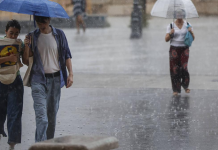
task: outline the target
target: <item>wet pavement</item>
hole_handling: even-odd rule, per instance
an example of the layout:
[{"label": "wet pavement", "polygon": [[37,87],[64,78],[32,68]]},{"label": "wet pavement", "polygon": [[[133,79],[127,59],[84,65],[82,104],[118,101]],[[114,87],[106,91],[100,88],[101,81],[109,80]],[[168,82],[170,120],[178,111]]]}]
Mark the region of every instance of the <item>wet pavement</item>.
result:
[{"label": "wet pavement", "polygon": [[[189,65],[189,69],[191,76],[191,94],[184,94],[184,90],[180,96],[173,97],[170,84],[168,54],[169,44],[164,41],[166,26],[171,20],[154,18],[149,20],[149,26],[143,30],[143,38],[139,40],[129,40],[131,31],[128,27],[131,18],[109,18],[111,28],[99,29],[91,29],[87,30],[86,34],[76,35],[76,30],[64,29],[70,46],[73,57],[72,61],[74,72],[74,84],[72,88],[67,89],[63,88],[59,111],[58,115],[56,137],[67,135],[99,135],[114,136],[119,139],[120,148],[117,150],[216,150],[218,137],[218,103],[217,99],[218,95],[218,63],[217,59],[218,53],[217,48],[218,44],[215,40],[218,34],[215,29],[218,27],[218,17],[203,17],[198,19],[188,20],[193,25],[196,36],[196,40],[191,49]],[[23,121],[23,129],[22,144],[17,146],[17,150],[26,150],[34,141],[35,123],[32,98],[30,88],[25,87]],[[0,142],[0,150],[7,150],[6,138],[3,138]],[[26,67],[21,69],[21,74],[24,74]],[[21,39],[25,36],[21,34]]]}]

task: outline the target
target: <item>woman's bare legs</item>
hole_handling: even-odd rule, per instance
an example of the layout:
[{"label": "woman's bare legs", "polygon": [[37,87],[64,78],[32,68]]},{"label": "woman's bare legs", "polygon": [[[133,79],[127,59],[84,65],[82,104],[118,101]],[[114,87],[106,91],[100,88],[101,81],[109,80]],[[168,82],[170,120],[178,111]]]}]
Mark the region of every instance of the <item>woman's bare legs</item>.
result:
[{"label": "woman's bare legs", "polygon": [[78,35],[80,33],[80,29],[79,16],[77,16],[76,21],[77,33]]},{"label": "woman's bare legs", "polygon": [[82,25],[84,33],[86,29],[86,28],[85,24],[81,15],[78,15],[76,19],[77,32],[79,35],[80,31],[80,25]]}]

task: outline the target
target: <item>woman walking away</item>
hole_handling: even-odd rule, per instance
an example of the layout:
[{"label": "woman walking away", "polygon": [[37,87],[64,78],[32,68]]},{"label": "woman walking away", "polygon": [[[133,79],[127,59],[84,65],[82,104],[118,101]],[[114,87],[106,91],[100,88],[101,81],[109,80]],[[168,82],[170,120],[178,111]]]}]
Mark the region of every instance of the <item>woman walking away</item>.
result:
[{"label": "woman walking away", "polygon": [[172,23],[167,26],[167,33],[165,38],[166,42],[170,42],[170,49],[169,53],[170,65],[170,70],[172,86],[173,91],[173,95],[177,95],[182,92],[181,91],[181,87],[183,87],[186,93],[190,93],[190,89],[188,88],[189,86],[190,78],[188,70],[189,49],[189,47],[184,44],[185,38],[187,32],[190,32],[193,37],[193,39],[195,38],[192,26],[187,29],[187,25],[192,25],[183,19],[185,18],[185,11],[183,10],[177,10],[175,14],[176,21]]},{"label": "woman walking away", "polygon": [[76,22],[77,32],[79,35],[80,31],[80,25],[82,25],[84,33],[86,29],[86,27],[84,21],[84,17],[86,9],[86,0],[72,0],[72,4],[74,5],[73,9],[74,17],[76,18]]},{"label": "woman walking away", "polygon": [[[21,143],[21,131],[22,127],[21,125],[21,121],[23,106],[23,92],[24,92],[22,79],[21,78],[19,70],[16,72],[14,74],[13,80],[11,74],[12,73],[4,74],[6,73],[2,74],[0,73],[1,76],[7,76],[7,80],[2,78],[0,80],[0,139],[2,135],[3,136],[6,137],[6,134],[4,130],[4,124],[6,120],[6,116],[7,118],[8,140],[9,147],[10,145],[9,150],[14,150],[14,146],[19,143]],[[0,68],[3,69],[9,64],[8,68],[10,68],[10,64],[15,63],[19,63],[16,65],[19,65],[18,69],[22,66],[19,59],[20,59],[17,53],[17,49],[12,46],[6,46],[0,53]],[[14,20],[10,20],[7,24],[5,32],[6,34],[5,38],[16,39],[20,33],[21,27],[18,21]],[[23,49],[24,45],[22,44],[21,45],[21,50]],[[9,82],[11,84],[5,84],[5,82]],[[21,39],[19,43],[22,43],[22,42]],[[23,51],[19,51],[20,54]]]}]

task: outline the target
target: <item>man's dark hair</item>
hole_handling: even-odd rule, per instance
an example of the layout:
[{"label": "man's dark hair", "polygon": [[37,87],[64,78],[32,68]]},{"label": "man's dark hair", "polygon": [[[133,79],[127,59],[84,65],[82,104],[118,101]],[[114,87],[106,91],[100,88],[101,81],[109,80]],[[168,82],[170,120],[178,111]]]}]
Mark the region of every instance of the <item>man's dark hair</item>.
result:
[{"label": "man's dark hair", "polygon": [[12,20],[8,22],[6,26],[6,33],[8,31],[10,27],[16,28],[19,29],[19,33],[21,31],[21,27],[18,21],[16,20]]},{"label": "man's dark hair", "polygon": [[36,16],[35,17],[35,21],[39,23],[46,23],[46,20],[50,20],[50,17]]}]

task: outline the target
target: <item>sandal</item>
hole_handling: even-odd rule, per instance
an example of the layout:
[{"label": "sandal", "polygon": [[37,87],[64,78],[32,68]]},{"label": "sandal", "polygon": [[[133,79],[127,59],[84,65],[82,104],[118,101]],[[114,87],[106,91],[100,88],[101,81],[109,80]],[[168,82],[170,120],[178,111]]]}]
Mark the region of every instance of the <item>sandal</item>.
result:
[{"label": "sandal", "polygon": [[187,93],[190,93],[190,89],[185,89],[186,94]]},{"label": "sandal", "polygon": [[173,92],[173,95],[176,96],[178,95],[178,92]]},{"label": "sandal", "polygon": [[17,143],[9,143],[9,150],[14,150],[16,148],[14,148],[16,144]]}]

